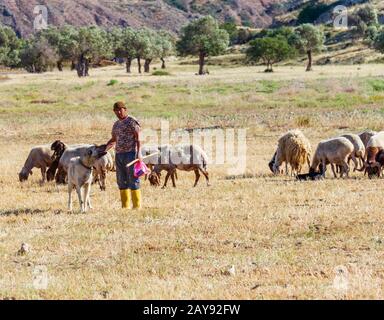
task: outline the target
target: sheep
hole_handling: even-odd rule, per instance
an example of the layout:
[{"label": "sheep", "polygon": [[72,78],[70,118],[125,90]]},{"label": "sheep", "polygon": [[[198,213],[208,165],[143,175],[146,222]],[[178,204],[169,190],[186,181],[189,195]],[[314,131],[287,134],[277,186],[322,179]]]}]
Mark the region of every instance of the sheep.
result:
[{"label": "sheep", "polygon": [[310,158],[312,151],[311,146],[309,141],[300,130],[296,129],[289,131],[278,140],[278,146],[274,157],[271,161],[269,165],[273,170],[276,175],[280,170],[280,166],[284,161],[286,165],[286,174],[288,174],[288,163],[291,167],[291,174],[299,174],[301,170],[306,161],[309,167],[310,165]]},{"label": "sheep", "polygon": [[375,132],[377,131],[367,130],[359,134],[359,136],[361,139],[366,149],[369,139],[373,136],[377,134],[377,132]]},{"label": "sheep", "polygon": [[365,155],[365,162],[363,168],[358,171],[363,171],[369,175],[370,176],[374,175],[377,169],[375,169],[380,167],[380,164],[377,162],[376,157],[379,152],[384,149],[384,131],[379,132],[370,138],[367,144]]},{"label": "sheep", "polygon": [[[143,158],[152,154],[156,154],[154,155],[143,159],[143,161],[151,171],[152,174],[145,175],[145,180],[149,179],[151,186],[159,186],[160,184],[161,170],[153,174],[154,165],[161,164],[163,158],[163,162],[167,162],[167,158],[168,160],[171,147],[168,143],[164,145],[146,145],[142,147],[140,151]],[[173,182],[177,177],[177,173],[175,169],[171,174],[171,178]],[[175,184],[174,185],[175,188]]]},{"label": "sheep", "polygon": [[384,150],[382,149],[376,154],[375,159],[377,163],[377,164],[368,169],[365,170],[364,175],[368,173],[368,177],[371,179],[375,176],[380,177],[381,175],[382,169],[384,166]]},{"label": "sheep", "polygon": [[341,178],[345,174],[348,178],[349,171],[349,167],[347,162],[349,157],[355,162],[354,147],[352,143],[348,139],[344,137],[339,137],[321,141],[318,145],[314,155],[310,169],[310,172],[314,172],[321,164],[322,168],[320,170],[325,177],[326,164],[330,164],[335,178],[337,178],[334,166],[335,165],[341,166]]},{"label": "sheep", "polygon": [[108,171],[113,171],[115,170],[114,159],[112,155],[112,153],[108,152],[106,154],[95,161],[94,166],[95,170],[94,171],[94,182],[98,182],[101,190],[104,191],[106,190],[106,175]]},{"label": "sheep", "polygon": [[167,187],[166,186],[170,176],[172,180],[173,186],[176,187],[175,182],[176,169],[184,171],[194,171],[195,175],[195,180],[194,187],[196,187],[200,177],[200,171],[205,176],[208,187],[210,185],[207,169],[208,157],[201,147],[191,144],[185,144],[174,146],[165,145],[159,147],[160,153],[158,156],[154,156],[152,163],[154,163],[156,158],[157,162],[153,167],[153,171],[150,175],[149,179],[152,185],[159,183],[160,174],[163,170],[167,171],[163,188]]},{"label": "sheep", "polygon": [[36,146],[32,148],[25,162],[23,167],[18,175],[19,175],[19,181],[22,182],[28,180],[29,175],[32,175],[32,168],[41,168],[42,182],[46,182],[46,171],[47,167],[51,165],[52,161],[51,156],[52,158],[52,152],[49,145],[39,145],[41,146]]},{"label": "sheep", "polygon": [[[340,137],[344,137],[346,138],[353,144],[354,148],[354,154],[355,158],[360,160],[361,162],[361,166],[363,166],[364,162],[365,151],[365,147],[363,142],[359,136],[360,135],[354,134],[345,134]],[[354,171],[358,170],[357,169],[357,162],[354,162],[355,166]],[[348,165],[351,159],[351,158],[348,159]]]},{"label": "sheep", "polygon": [[[58,171],[56,175],[56,183],[60,184],[64,184],[67,176],[69,161],[70,163],[71,158],[80,156],[87,148],[94,146],[90,144],[77,144],[79,145],[68,146],[63,153],[60,158],[58,166]],[[104,156],[100,157],[95,163],[94,179],[99,182],[100,189],[104,191],[106,188],[106,172],[114,170],[114,160],[113,153],[108,152]]]}]

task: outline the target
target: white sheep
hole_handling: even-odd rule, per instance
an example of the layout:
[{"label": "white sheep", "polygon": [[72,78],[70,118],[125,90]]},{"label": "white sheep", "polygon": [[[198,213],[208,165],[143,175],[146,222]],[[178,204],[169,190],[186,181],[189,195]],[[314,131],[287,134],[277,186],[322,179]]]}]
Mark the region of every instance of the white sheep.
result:
[{"label": "white sheep", "polygon": [[36,146],[32,148],[24,164],[24,165],[19,174],[19,180],[20,182],[24,181],[28,179],[29,175],[32,175],[32,169],[37,168],[41,169],[42,182],[46,182],[46,172],[47,168],[51,165],[52,161],[51,157],[52,157],[53,153],[51,150],[49,145],[39,145],[41,146]]},{"label": "white sheep", "polygon": [[[354,134],[345,134],[340,137],[344,137],[346,138],[353,144],[354,148],[354,152],[355,158],[360,160],[361,164],[362,167],[364,163],[365,149],[365,147],[363,142],[359,136],[360,135]],[[357,162],[354,162],[355,166],[354,171],[358,170],[357,169]],[[348,164],[349,162],[351,158],[349,159],[348,160]]]},{"label": "white sheep", "polygon": [[106,175],[108,171],[115,171],[115,167],[114,163],[115,163],[113,155],[115,154],[110,151],[112,150],[109,150],[106,154],[95,161],[94,166],[95,170],[94,171],[94,182],[98,182],[101,190],[105,191],[106,189]]},{"label": "white sheep", "polygon": [[368,172],[368,175],[373,175],[376,169],[376,167],[380,167],[379,163],[377,162],[376,158],[378,154],[381,150],[384,150],[384,131],[381,131],[371,137],[368,142],[366,147],[365,156],[365,160],[364,167],[359,171],[363,171]]},{"label": "white sheep", "polygon": [[205,177],[209,187],[209,175],[207,171],[208,157],[202,148],[196,145],[190,144],[181,144],[176,146],[164,145],[158,147],[150,146],[144,146],[141,151],[143,156],[159,151],[158,154],[144,160],[147,164],[153,165],[153,172],[150,176],[149,179],[152,185],[158,185],[161,171],[165,170],[167,173],[163,187],[164,189],[166,187],[169,177],[171,177],[174,188],[175,186],[176,169],[184,171],[194,171],[195,175],[195,180],[194,187],[196,186],[200,178],[200,171]]},{"label": "white sheep", "polygon": [[341,166],[341,171],[340,176],[342,177],[344,173],[348,178],[349,170],[348,162],[349,156],[356,164],[356,160],[354,154],[354,146],[347,138],[343,137],[336,137],[338,138],[333,138],[319,142],[313,158],[310,170],[311,172],[316,171],[321,164],[321,170],[324,176],[325,175],[326,165],[330,163],[335,179],[337,176],[335,170],[334,165]]},{"label": "white sheep", "polygon": [[307,162],[308,166],[310,166],[310,158],[312,150],[311,146],[309,141],[300,130],[296,129],[288,132],[280,138],[278,142],[278,146],[274,156],[269,165],[272,170],[275,174],[280,172],[280,167],[284,161],[285,162],[286,168],[286,174],[288,174],[288,163],[291,167],[291,173],[296,174],[300,173],[303,165]]}]

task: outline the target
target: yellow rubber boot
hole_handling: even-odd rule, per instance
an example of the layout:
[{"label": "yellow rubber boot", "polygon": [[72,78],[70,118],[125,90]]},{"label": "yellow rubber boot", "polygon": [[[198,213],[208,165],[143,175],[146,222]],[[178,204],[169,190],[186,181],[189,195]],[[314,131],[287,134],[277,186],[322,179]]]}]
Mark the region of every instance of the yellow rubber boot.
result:
[{"label": "yellow rubber boot", "polygon": [[124,189],[126,190],[120,190],[120,194],[121,198],[122,208],[130,208],[130,194],[129,189]]},{"label": "yellow rubber boot", "polygon": [[131,190],[132,200],[133,205],[133,209],[141,209],[141,190],[139,189],[137,190]]}]

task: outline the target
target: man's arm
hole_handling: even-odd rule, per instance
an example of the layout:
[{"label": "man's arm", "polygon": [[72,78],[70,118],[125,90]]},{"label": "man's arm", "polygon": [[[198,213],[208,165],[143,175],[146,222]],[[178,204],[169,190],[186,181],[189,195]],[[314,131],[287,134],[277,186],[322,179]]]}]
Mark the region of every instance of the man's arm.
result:
[{"label": "man's arm", "polygon": [[135,135],[136,146],[137,152],[137,158],[140,160],[142,160],[141,148],[140,135],[140,130],[138,130],[140,129],[136,130],[134,135]]},{"label": "man's arm", "polygon": [[111,148],[115,147],[116,142],[116,138],[112,133],[112,135],[111,139],[107,142],[106,151],[110,150]]}]

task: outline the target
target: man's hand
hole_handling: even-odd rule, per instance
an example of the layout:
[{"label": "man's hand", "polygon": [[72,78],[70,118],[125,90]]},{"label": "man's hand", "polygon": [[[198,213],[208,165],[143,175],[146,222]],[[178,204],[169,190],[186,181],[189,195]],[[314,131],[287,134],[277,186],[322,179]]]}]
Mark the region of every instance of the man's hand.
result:
[{"label": "man's hand", "polygon": [[116,141],[115,137],[113,137],[107,142],[106,151],[107,151],[114,147],[115,147]]}]

